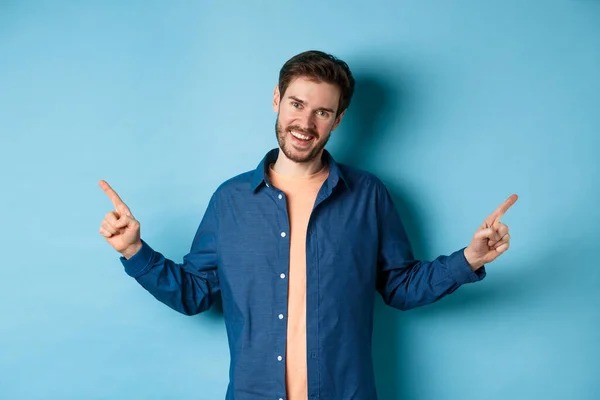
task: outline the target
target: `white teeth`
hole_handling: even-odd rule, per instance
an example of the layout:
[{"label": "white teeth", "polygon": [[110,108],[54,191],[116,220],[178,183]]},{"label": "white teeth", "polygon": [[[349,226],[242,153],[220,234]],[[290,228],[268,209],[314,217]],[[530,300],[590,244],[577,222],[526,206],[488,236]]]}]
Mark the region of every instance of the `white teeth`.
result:
[{"label": "white teeth", "polygon": [[309,140],[312,138],[309,136],[303,135],[295,131],[291,131],[291,134],[297,138],[304,140]]}]

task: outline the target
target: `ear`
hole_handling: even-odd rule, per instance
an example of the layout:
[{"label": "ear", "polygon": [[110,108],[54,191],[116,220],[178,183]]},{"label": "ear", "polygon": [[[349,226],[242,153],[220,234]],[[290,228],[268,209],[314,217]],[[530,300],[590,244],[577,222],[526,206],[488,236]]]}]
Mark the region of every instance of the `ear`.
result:
[{"label": "ear", "polygon": [[273,101],[273,110],[277,113],[279,112],[280,98],[280,94],[278,85],[277,85],[274,90]]},{"label": "ear", "polygon": [[334,131],[338,126],[341,122],[342,119],[345,114],[346,110],[344,110],[336,119],[332,128],[331,131]]}]

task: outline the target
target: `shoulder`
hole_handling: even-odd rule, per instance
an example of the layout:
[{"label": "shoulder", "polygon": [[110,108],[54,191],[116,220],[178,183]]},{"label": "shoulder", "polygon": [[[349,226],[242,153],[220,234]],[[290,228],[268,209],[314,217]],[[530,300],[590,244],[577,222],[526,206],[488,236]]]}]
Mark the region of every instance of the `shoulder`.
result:
[{"label": "shoulder", "polygon": [[241,173],[226,180],[217,187],[217,192],[224,192],[235,191],[240,189],[249,190],[255,170],[251,170]]},{"label": "shoulder", "polygon": [[216,189],[213,194],[213,200],[222,200],[234,196],[242,194],[249,194],[252,192],[251,187],[254,174],[255,170],[251,170],[239,174],[228,179],[221,183]]},{"label": "shoulder", "polygon": [[343,177],[350,187],[363,189],[374,190],[378,192],[387,190],[383,181],[373,173],[356,167],[340,163],[337,164],[337,165]]}]

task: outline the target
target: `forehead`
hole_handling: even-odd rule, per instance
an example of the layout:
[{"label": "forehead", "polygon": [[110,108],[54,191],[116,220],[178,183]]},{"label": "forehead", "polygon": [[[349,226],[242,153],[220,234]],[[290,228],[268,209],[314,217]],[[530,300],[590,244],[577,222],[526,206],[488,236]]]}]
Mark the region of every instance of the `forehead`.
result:
[{"label": "forehead", "polygon": [[323,107],[337,109],[341,93],[339,87],[336,85],[324,82],[320,82],[306,77],[299,77],[292,80],[288,86],[285,93],[285,98],[296,97],[305,102],[312,107]]}]

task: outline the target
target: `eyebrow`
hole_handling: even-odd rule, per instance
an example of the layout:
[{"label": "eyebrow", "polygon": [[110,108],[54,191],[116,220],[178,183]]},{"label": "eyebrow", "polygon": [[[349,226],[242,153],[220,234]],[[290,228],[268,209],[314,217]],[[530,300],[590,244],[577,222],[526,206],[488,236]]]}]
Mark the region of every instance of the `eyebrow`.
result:
[{"label": "eyebrow", "polygon": [[[306,102],[294,96],[289,96],[289,98],[295,101],[304,105],[305,103]],[[333,114],[334,112],[334,110],[329,108],[323,107],[321,107],[316,110],[318,111],[327,111]]]}]

